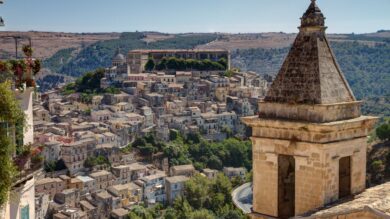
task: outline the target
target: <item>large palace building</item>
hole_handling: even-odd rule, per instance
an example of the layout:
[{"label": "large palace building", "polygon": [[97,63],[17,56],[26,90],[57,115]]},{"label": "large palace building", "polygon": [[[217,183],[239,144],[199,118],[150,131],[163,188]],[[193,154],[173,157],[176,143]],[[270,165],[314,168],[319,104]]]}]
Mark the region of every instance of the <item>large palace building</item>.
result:
[{"label": "large palace building", "polygon": [[228,68],[230,68],[230,55],[229,51],[225,50],[204,50],[192,49],[190,50],[133,50],[128,53],[128,58],[127,60],[129,72],[131,74],[137,73],[141,73],[145,71],[145,65],[149,59],[153,59],[154,63],[158,63],[164,58],[175,57],[179,59],[186,59],[203,60],[207,59],[213,61],[217,61],[223,58],[228,62]]},{"label": "large palace building", "polygon": [[[325,33],[325,17],[314,0],[301,19],[301,24],[298,35],[276,78],[264,100],[259,103],[259,116],[242,119],[246,124],[252,127],[253,157],[253,218],[288,218],[296,216],[312,215],[320,209],[345,197],[350,197],[364,191],[366,187],[366,168],[367,136],[376,122],[378,118],[361,115],[361,101],[356,100],[341,70],[331,49]],[[341,213],[336,210],[331,214],[318,214],[308,218],[382,218],[373,213],[353,211]],[[380,201],[378,196],[376,201]]]}]

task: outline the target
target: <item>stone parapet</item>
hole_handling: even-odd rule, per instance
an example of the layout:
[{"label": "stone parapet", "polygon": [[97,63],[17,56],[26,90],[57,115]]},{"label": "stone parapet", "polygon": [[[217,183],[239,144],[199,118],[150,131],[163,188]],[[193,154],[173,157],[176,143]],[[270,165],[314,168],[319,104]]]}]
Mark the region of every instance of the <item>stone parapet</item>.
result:
[{"label": "stone parapet", "polygon": [[279,139],[288,140],[318,143],[323,143],[339,141],[367,136],[374,126],[377,121],[377,117],[363,116],[348,120],[325,123],[315,123],[300,121],[302,122],[279,119],[270,119],[260,118],[256,117],[248,117],[242,118],[243,123],[253,128],[252,129],[252,136],[257,137]]},{"label": "stone parapet", "polygon": [[360,101],[355,101],[353,102],[349,102],[333,104],[319,104],[315,105],[303,104],[293,104],[270,102],[259,102],[259,108],[260,112],[259,116],[262,118],[276,118],[290,120],[306,121],[320,123],[330,122],[356,118],[361,115],[360,111],[362,102]]}]

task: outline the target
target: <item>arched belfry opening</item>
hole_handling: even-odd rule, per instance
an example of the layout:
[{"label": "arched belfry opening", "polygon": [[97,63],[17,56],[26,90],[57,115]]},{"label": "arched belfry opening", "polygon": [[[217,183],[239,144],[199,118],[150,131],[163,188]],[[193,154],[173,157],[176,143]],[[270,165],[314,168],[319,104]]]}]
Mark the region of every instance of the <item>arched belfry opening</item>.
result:
[{"label": "arched belfry opening", "polygon": [[340,199],[351,195],[351,158],[349,155],[348,157],[344,157],[339,160],[339,197]]},{"label": "arched belfry opening", "polygon": [[278,211],[280,218],[289,218],[295,215],[295,160],[293,156],[287,155],[279,155],[278,158]]}]

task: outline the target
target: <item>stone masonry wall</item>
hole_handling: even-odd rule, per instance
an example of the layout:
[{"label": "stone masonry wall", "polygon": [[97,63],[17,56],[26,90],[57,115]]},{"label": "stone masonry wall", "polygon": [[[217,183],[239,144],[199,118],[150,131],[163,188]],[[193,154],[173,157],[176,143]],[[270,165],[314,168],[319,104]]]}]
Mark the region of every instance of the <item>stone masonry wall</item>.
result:
[{"label": "stone masonry wall", "polygon": [[325,160],[326,158],[325,166],[326,170],[325,179],[325,204],[327,204],[338,200],[339,190],[338,186],[339,182],[339,161],[341,158],[351,156],[351,193],[356,194],[362,192],[365,188],[366,159],[366,139],[364,136],[363,138],[355,139],[348,141],[329,144],[325,151]]},{"label": "stone masonry wall", "polygon": [[319,144],[304,142],[297,142],[293,140],[283,140],[252,137],[253,147],[253,155],[254,183],[254,195],[253,206],[255,212],[276,217],[278,216],[278,178],[278,154],[294,156],[295,162],[295,211],[296,215],[300,215],[321,207],[338,199],[338,187],[339,159],[343,157],[351,156],[352,160],[351,169],[351,191],[354,195],[364,190],[365,186],[365,166],[366,160],[365,156],[366,150],[365,141],[366,137],[347,141],[324,144]]},{"label": "stone masonry wall", "polygon": [[296,214],[300,214],[323,205],[324,192],[324,176],[325,172],[324,167],[324,154],[320,144],[316,145],[307,143],[273,139],[259,138],[252,138],[253,143],[254,175],[254,180],[257,184],[254,184],[254,211],[264,214],[276,217],[278,216],[278,178],[278,154],[293,155],[295,159],[295,208]]},{"label": "stone masonry wall", "polygon": [[255,183],[253,189],[253,210],[256,212],[261,212],[264,214],[277,217],[278,206],[277,199],[278,183],[278,175],[277,156],[273,154],[267,154],[262,150],[260,141],[253,139],[253,181],[257,183]]}]

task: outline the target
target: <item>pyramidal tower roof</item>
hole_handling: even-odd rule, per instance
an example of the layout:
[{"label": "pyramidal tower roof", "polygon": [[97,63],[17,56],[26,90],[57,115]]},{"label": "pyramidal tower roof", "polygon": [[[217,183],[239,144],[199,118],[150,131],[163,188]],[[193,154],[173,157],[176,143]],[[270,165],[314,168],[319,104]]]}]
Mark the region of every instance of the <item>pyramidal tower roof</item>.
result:
[{"label": "pyramidal tower roof", "polygon": [[354,102],[356,100],[338,64],[327,39],[325,32],[325,17],[317,5],[315,0],[312,0],[310,6],[301,18],[301,24],[299,33],[293,44],[291,49],[265,98],[265,102],[272,102],[296,104],[331,104],[349,102]]}]

